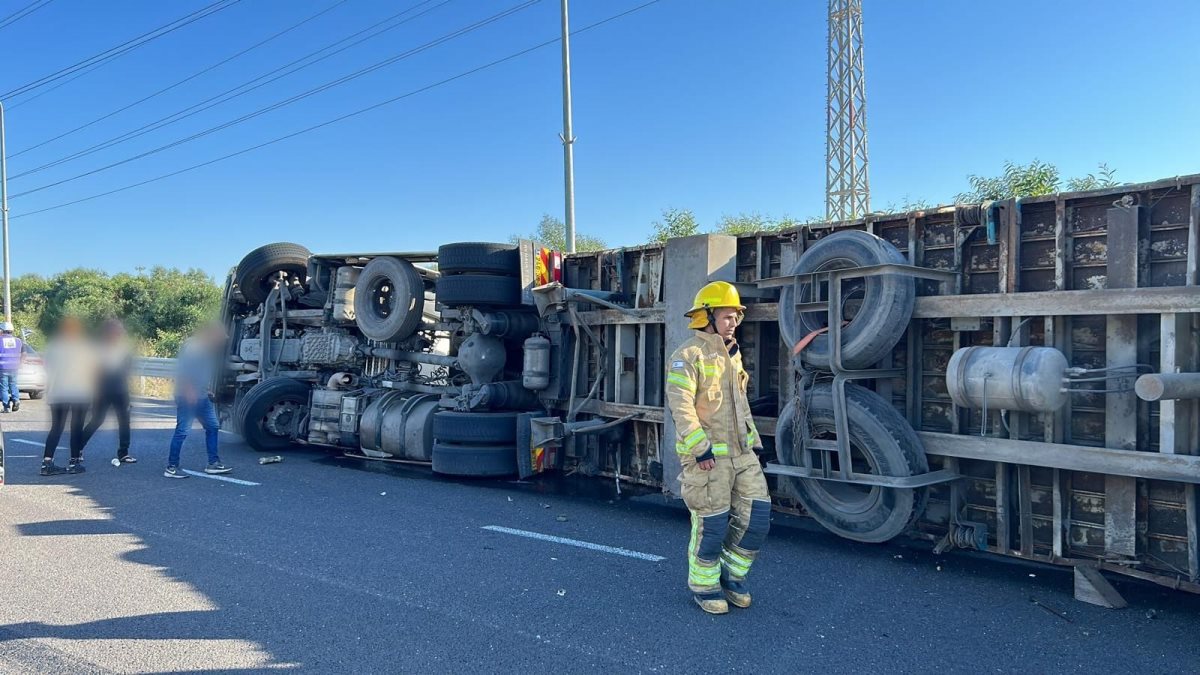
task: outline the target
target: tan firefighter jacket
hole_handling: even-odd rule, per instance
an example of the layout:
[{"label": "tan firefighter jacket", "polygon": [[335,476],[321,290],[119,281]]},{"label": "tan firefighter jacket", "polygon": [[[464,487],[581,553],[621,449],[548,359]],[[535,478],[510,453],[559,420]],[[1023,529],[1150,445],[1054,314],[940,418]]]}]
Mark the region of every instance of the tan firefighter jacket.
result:
[{"label": "tan firefighter jacket", "polygon": [[667,364],[666,389],[668,407],[675,424],[676,450],[686,466],[711,449],[714,456],[739,455],[762,445],[753,421],[746,393],[749,378],[743,367],[740,350],[734,349],[733,356],[720,335],[698,330],[672,354]]}]

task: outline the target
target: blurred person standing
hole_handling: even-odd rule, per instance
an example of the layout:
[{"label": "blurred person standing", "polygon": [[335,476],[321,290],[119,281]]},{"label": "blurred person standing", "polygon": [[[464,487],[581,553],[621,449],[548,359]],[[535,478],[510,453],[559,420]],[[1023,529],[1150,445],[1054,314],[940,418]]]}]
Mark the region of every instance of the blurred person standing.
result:
[{"label": "blurred person standing", "polygon": [[2,406],[0,412],[14,412],[20,409],[20,394],[18,386],[18,375],[24,357],[23,352],[24,345],[22,340],[14,335],[14,326],[10,321],[0,322],[0,402]]},{"label": "blurred person standing", "polygon": [[[45,352],[47,379],[47,399],[51,413],[51,427],[46,440],[43,462],[40,473],[44,476],[66,473],[84,473],[82,458],[85,418],[89,406],[94,398],[96,379],[96,360],[93,344],[85,337],[81,321],[76,316],[66,316],[60,323],[57,334],[52,338]],[[53,463],[54,453],[69,418],[70,424],[70,461],[65,469]]]},{"label": "blurred person standing", "polygon": [[208,463],[204,471],[208,474],[228,474],[232,469],[221,462],[218,453],[219,423],[212,397],[211,385],[224,352],[226,333],[223,325],[217,321],[206,325],[184,343],[178,355],[175,382],[175,400],[177,408],[177,422],[170,446],[168,463],[163,476],[170,478],[187,478],[187,474],[179,466],[180,452],[194,419],[199,421],[204,429]]},{"label": "blurred person standing", "polygon": [[86,445],[104,422],[110,409],[115,412],[118,424],[118,443],[116,458],[121,463],[134,463],[138,460],[129,456],[130,434],[130,414],[131,400],[129,386],[129,378],[132,367],[133,353],[123,324],[118,319],[109,319],[103,325],[96,353],[98,362],[96,396],[91,418],[84,430],[82,444]]}]

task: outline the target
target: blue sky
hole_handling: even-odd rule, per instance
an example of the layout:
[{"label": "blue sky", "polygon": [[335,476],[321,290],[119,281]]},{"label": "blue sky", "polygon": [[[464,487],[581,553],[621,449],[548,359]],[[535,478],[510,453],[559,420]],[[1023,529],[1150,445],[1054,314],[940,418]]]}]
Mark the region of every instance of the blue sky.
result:
[{"label": "blue sky", "polygon": [[[11,221],[13,273],[51,273],[80,265],[117,272],[161,264],[222,274],[250,248],[274,240],[297,240],[315,251],[432,249],[449,240],[499,240],[533,229],[543,213],[563,212],[559,48],[555,45],[340,123],[218,164],[115,195]],[[1055,162],[1066,176],[1085,174],[1104,160],[1127,182],[1200,172],[1200,91],[1194,86],[1199,64],[1200,2],[899,2],[864,0],[872,206],[878,208],[910,198],[942,203],[964,188],[967,173],[997,174],[1005,160]],[[665,207],[691,208],[704,225],[740,211],[805,218],[823,212],[826,3],[814,0],[666,0],[573,39],[578,224],[581,231],[602,236],[613,246],[640,243]],[[175,148],[9,202],[13,216],[110,190],[218,157],[433,83],[558,35],[558,1],[543,0],[511,16],[339,87]],[[101,116],[215,63],[327,7],[336,0],[244,0],[42,95],[7,99],[9,155]],[[521,4],[521,0],[437,0],[428,14],[307,69],[153,133],[23,178],[9,179],[12,195],[136,155],[246,114]],[[208,5],[213,0],[57,0],[0,32],[1,94]],[[10,159],[11,176],[129,131],[222,92],[411,6],[418,1],[347,0],[315,20],[193,81],[79,132]],[[575,29],[641,4],[642,0],[573,0],[572,23]],[[28,4],[28,0],[0,0],[0,18]]]}]

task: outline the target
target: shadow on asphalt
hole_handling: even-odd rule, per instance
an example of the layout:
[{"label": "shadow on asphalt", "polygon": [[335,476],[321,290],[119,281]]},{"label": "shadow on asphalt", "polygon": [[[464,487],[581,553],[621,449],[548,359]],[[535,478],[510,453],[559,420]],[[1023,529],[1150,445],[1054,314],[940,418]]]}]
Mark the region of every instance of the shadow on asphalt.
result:
[{"label": "shadow on asphalt", "polygon": [[17,527],[19,536],[62,536],[123,534],[127,533],[112,520],[88,519],[78,519],[76,520],[61,520],[22,524]]}]

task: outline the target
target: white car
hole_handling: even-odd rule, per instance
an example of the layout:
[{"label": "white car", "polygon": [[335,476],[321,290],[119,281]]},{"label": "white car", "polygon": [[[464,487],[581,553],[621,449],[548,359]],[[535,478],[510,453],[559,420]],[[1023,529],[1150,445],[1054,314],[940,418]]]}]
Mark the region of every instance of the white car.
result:
[{"label": "white car", "polygon": [[18,388],[20,393],[27,393],[32,400],[40,399],[45,395],[47,380],[43,357],[32,347],[25,342],[23,349],[23,361],[18,374]]}]

